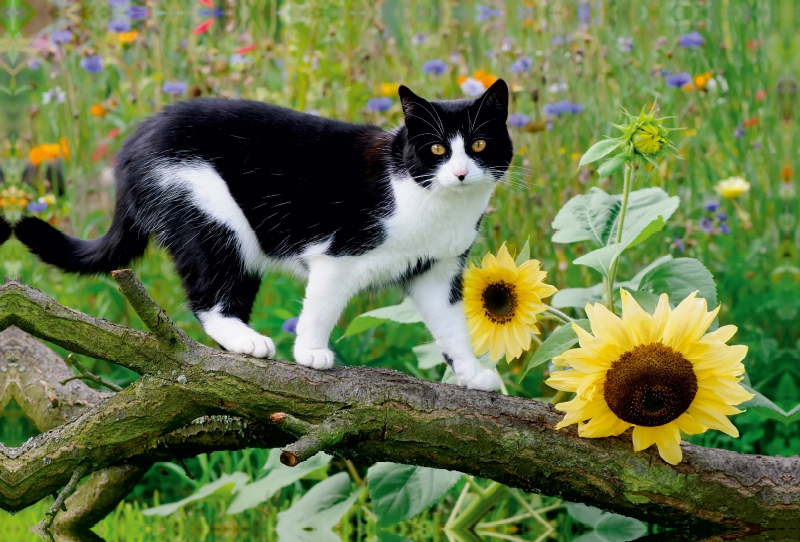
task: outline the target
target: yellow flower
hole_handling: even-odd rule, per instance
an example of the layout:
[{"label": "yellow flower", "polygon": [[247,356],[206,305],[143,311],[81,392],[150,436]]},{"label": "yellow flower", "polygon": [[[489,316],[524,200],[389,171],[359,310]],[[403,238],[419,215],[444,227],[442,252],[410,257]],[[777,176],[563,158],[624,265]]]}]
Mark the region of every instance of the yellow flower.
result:
[{"label": "yellow flower", "polygon": [[712,78],[712,74],[709,72],[704,72],[706,73],[696,75],[693,79],[695,87],[700,90],[705,90],[708,83]]},{"label": "yellow flower", "polygon": [[480,269],[471,264],[464,277],[464,301],[472,343],[478,356],[488,351],[492,360],[497,361],[505,354],[508,360],[519,357],[530,346],[532,334],[539,334],[536,324],[536,315],[546,309],[541,300],[554,294],[558,289],[543,282],[548,273],[540,270],[541,264],[538,260],[529,260],[518,267],[503,244],[496,257],[490,253],[484,257]]},{"label": "yellow flower", "polygon": [[635,131],[631,138],[634,147],[641,155],[653,155],[659,152],[666,142],[666,138],[661,135],[657,127],[651,124],[643,124]]},{"label": "yellow flower", "polygon": [[46,160],[52,161],[61,156],[62,152],[59,144],[42,144],[30,150],[29,155],[30,162],[36,167]]},{"label": "yellow flower", "polygon": [[750,190],[751,186],[749,182],[740,177],[733,177],[719,181],[714,188],[716,192],[724,198],[734,200],[736,199],[746,192]]},{"label": "yellow flower", "polygon": [[389,97],[396,96],[399,88],[399,83],[393,83],[385,82],[380,85],[379,93],[383,96]]},{"label": "yellow flower", "polygon": [[90,111],[93,116],[104,117],[107,113],[107,109],[102,105],[98,104],[94,104],[93,106],[92,104]]},{"label": "yellow flower", "polygon": [[666,294],[662,294],[653,316],[645,312],[628,292],[621,289],[623,315],[621,319],[599,303],[585,306],[593,335],[573,323],[581,348],[570,350],[554,359],[554,364],[570,368],[556,372],[545,382],[555,389],[577,393],[574,400],[556,405],[556,409],[567,413],[556,429],[577,423],[580,436],[590,438],[618,435],[633,425],[633,444],[635,452],[645,449],[655,443],[662,458],[673,465],[682,460],[680,429],[689,434],[703,433],[708,429],[717,429],[738,438],[738,431],[726,416],[742,412],[733,406],[754,397],[739,384],[744,372],[743,360],[747,352],[747,346],[725,344],[738,329],[730,324],[704,335],[720,308],[708,312],[706,300],[691,294],[673,310]]},{"label": "yellow flower", "polygon": [[135,41],[139,33],[136,29],[132,29],[131,31],[118,33],[118,39],[121,44],[129,44]]}]

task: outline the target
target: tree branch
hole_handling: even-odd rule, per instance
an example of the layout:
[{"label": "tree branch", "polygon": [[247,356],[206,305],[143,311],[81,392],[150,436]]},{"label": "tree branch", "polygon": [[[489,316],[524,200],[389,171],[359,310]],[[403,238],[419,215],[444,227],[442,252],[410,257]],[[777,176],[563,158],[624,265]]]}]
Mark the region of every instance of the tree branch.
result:
[{"label": "tree branch", "polygon": [[[0,326],[14,323],[46,339],[148,373],[123,391],[106,398],[75,419],[15,449],[0,447],[0,507],[17,510],[41,499],[65,484],[79,465],[90,465],[93,471],[126,462],[133,464],[213,450],[248,446],[284,447],[301,458],[314,449],[364,461],[389,461],[455,470],[491,479],[517,488],[561,497],[663,525],[715,526],[756,533],[761,529],[787,529],[800,527],[800,458],[750,456],[683,443],[684,462],[674,467],[662,461],[654,449],[633,453],[629,434],[605,439],[581,439],[574,429],[553,430],[562,417],[550,404],[425,381],[384,369],[337,367],[322,373],[285,361],[268,361],[213,350],[189,341],[178,346],[150,334],[115,326],[66,309],[37,291],[12,282],[0,287]],[[316,434],[314,444],[307,437],[343,416],[348,426]],[[267,420],[273,413],[287,413],[299,421],[277,426]],[[63,328],[76,330],[67,341]],[[301,440],[286,447],[299,434]]]}]

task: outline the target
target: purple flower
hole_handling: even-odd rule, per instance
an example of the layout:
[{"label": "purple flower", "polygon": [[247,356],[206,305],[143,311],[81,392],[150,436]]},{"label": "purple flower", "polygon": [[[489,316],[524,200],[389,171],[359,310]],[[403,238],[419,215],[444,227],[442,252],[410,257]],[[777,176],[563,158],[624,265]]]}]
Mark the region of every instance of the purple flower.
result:
[{"label": "purple flower", "polygon": [[528,115],[519,114],[515,113],[508,116],[508,125],[515,128],[520,128],[524,127],[527,123],[529,119]]},{"label": "purple flower", "polygon": [[677,251],[681,253],[685,251],[685,245],[683,239],[677,238],[676,238],[673,243],[674,246]]},{"label": "purple flower", "polygon": [[241,54],[236,53],[231,56],[229,60],[230,65],[232,65],[245,64],[246,62],[244,58]]},{"label": "purple flower", "polygon": [[109,23],[107,28],[109,32],[114,32],[118,33],[127,32],[131,29],[131,25],[127,20],[123,19],[119,19],[117,20],[113,20]]},{"label": "purple flower", "polygon": [[462,91],[469,96],[478,96],[482,94],[486,91],[486,88],[481,81],[470,77],[461,83],[460,87]]},{"label": "purple flower", "polygon": [[422,68],[424,73],[431,75],[439,76],[445,73],[447,67],[447,63],[442,60],[437,59],[433,59],[425,62]]},{"label": "purple flower", "polygon": [[296,330],[299,319],[299,317],[293,317],[286,320],[282,325],[282,330],[287,333],[296,334]]},{"label": "purple flower", "polygon": [[568,42],[567,41],[563,36],[554,36],[550,42],[554,45],[562,45]]},{"label": "purple flower", "polygon": [[42,66],[41,65],[40,61],[36,59],[32,59],[27,63],[27,67],[34,70],[38,69]]},{"label": "purple flower", "polygon": [[590,7],[587,3],[583,3],[578,6],[577,12],[577,16],[579,21],[585,23],[589,23],[591,16],[590,11]]},{"label": "purple flower", "polygon": [[55,45],[65,44],[71,41],[73,37],[72,31],[66,30],[59,30],[51,34],[50,39],[51,43]]},{"label": "purple flower", "polygon": [[111,6],[118,7],[123,7],[127,5],[128,4],[128,0],[108,0],[108,2]]},{"label": "purple flower", "polygon": [[680,72],[672,75],[666,76],[665,79],[667,86],[675,88],[679,88],[687,84],[691,83],[692,79],[688,73],[684,72]]},{"label": "purple flower", "polygon": [[133,20],[137,20],[146,19],[149,15],[149,9],[145,7],[137,6],[132,6],[128,8],[127,13],[128,17]]},{"label": "purple flower", "polygon": [[83,58],[80,62],[80,66],[88,72],[95,74],[100,73],[103,69],[103,61],[102,56],[96,55]]},{"label": "purple flower", "polygon": [[666,77],[670,75],[671,74],[671,70],[667,69],[662,69],[660,73],[662,77]]},{"label": "purple flower", "polygon": [[521,72],[526,71],[530,69],[532,65],[532,59],[529,57],[521,57],[510,65],[509,69],[513,72]]},{"label": "purple flower", "polygon": [[546,120],[545,127],[547,131],[552,131],[554,128],[554,123],[551,117]]},{"label": "purple flower", "polygon": [[621,52],[628,53],[632,52],[633,46],[633,38],[619,37],[617,39],[617,47]]},{"label": "purple flower", "polygon": [[366,106],[368,110],[378,112],[382,112],[388,110],[392,105],[392,100],[387,97],[376,97],[378,98],[373,98],[368,101]]},{"label": "purple flower", "polygon": [[27,205],[28,211],[33,212],[40,212],[44,211],[48,208],[48,204],[42,200],[38,202],[32,202]]},{"label": "purple flower", "polygon": [[186,83],[177,81],[176,82],[172,82],[166,81],[161,89],[166,93],[175,96],[181,95],[185,93],[187,89]]},{"label": "purple flower", "polygon": [[544,108],[544,112],[546,115],[559,116],[568,113],[576,114],[581,112],[585,109],[581,105],[572,103],[564,100],[558,102],[547,104]]},{"label": "purple flower", "polygon": [[717,214],[717,217],[720,222],[724,222],[728,219],[728,215],[726,213],[722,212],[721,212]]},{"label": "purple flower", "polygon": [[[224,11],[220,8],[216,8],[212,9],[200,9],[198,12],[200,16],[205,17],[223,17]],[[141,17],[146,19],[146,14],[145,17]],[[133,9],[135,8],[130,8]]]},{"label": "purple flower", "polygon": [[702,36],[696,31],[689,34],[685,34],[680,36],[679,41],[679,46],[687,48],[692,48],[703,45],[704,41]]},{"label": "purple flower", "polygon": [[736,138],[740,138],[744,135],[745,131],[743,127],[744,126],[737,126],[734,131],[734,135]]},{"label": "purple flower", "polygon": [[760,150],[762,145],[760,141],[754,141],[753,144],[753,148],[756,150]]},{"label": "purple flower", "polygon": [[720,230],[722,234],[726,235],[731,233],[731,230],[727,223],[724,223],[720,224]]},{"label": "purple flower", "polygon": [[413,45],[422,45],[426,40],[426,36],[424,33],[418,32],[411,40]]},{"label": "purple flower", "polygon": [[705,204],[705,209],[710,212],[712,212],[716,211],[719,207],[719,202],[715,201],[712,201]]},{"label": "purple flower", "polygon": [[498,17],[502,15],[502,10],[498,9],[492,8],[488,6],[478,5],[478,22]]},{"label": "purple flower", "polygon": [[705,233],[709,234],[713,232],[714,228],[714,224],[712,220],[706,217],[702,219],[701,220],[699,226]]}]

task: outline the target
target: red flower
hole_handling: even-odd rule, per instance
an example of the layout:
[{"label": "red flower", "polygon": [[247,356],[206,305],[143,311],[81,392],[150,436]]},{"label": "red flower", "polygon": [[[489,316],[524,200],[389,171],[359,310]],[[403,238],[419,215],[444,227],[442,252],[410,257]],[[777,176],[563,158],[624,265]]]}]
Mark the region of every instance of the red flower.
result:
[{"label": "red flower", "polygon": [[108,133],[107,138],[111,139],[115,139],[119,134],[121,130],[117,127],[115,127]]},{"label": "red flower", "polygon": [[109,145],[105,143],[101,143],[98,147],[94,153],[90,156],[90,160],[94,162],[98,161],[106,154],[109,149]]},{"label": "red flower", "polygon": [[257,44],[253,44],[248,46],[240,48],[235,51],[238,54],[244,54],[257,50],[258,47]]},{"label": "red flower", "polygon": [[205,21],[200,24],[193,30],[192,34],[202,34],[208,31],[215,20],[212,18]]},{"label": "red flower", "polygon": [[208,7],[213,8],[215,7],[213,0],[198,0],[200,3]]},{"label": "red flower", "polygon": [[759,120],[757,116],[754,116],[745,120],[743,123],[744,127],[747,128],[753,127],[757,125],[758,121]]},{"label": "red flower", "polygon": [[755,94],[755,98],[757,101],[761,101],[765,99],[766,99],[767,95],[766,91],[762,89],[758,90]]}]

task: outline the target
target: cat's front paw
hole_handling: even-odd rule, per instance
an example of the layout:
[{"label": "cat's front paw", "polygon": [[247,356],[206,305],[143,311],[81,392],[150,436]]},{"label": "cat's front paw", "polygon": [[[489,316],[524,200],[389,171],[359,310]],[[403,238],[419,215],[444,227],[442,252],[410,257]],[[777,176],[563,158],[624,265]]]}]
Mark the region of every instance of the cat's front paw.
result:
[{"label": "cat's front paw", "polygon": [[215,340],[226,350],[230,352],[245,354],[258,358],[274,358],[276,350],[274,343],[270,338],[264,336],[249,328],[244,328],[232,333],[227,334],[223,337],[215,337]]},{"label": "cat's front paw", "polygon": [[501,382],[500,378],[495,371],[487,369],[477,368],[477,370],[468,374],[457,374],[458,381],[459,385],[472,389],[487,391],[495,391],[501,388]]},{"label": "cat's front paw", "polygon": [[298,364],[319,370],[326,370],[332,368],[334,361],[334,354],[330,349],[326,348],[309,349],[296,345],[294,351],[295,360]]}]

